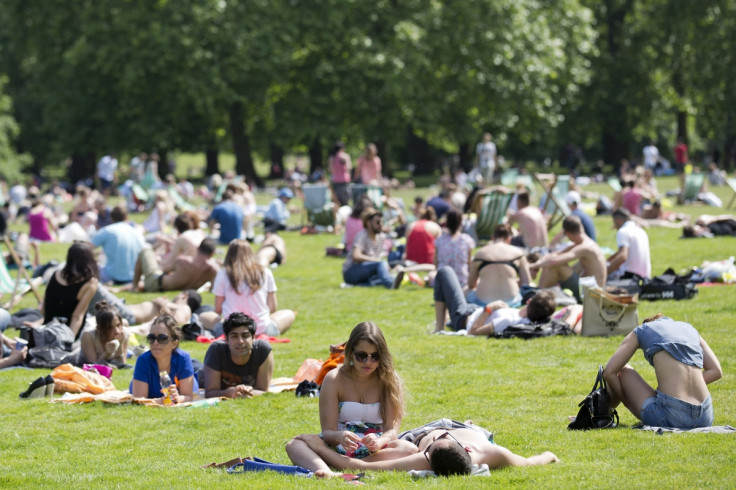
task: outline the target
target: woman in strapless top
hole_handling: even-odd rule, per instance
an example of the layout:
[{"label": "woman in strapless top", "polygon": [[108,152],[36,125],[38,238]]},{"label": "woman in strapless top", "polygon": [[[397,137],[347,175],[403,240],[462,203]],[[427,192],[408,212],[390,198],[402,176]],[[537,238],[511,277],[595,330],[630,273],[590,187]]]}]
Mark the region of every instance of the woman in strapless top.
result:
[{"label": "woman in strapless top", "polygon": [[[323,382],[320,393],[320,420],[323,440],[338,452],[351,457],[374,460],[405,456],[408,449],[403,445],[398,443],[397,438],[403,413],[403,391],[399,377],[394,370],[392,358],[381,330],[372,322],[362,322],[354,328],[345,347],[345,363],[327,374]],[[286,445],[287,452],[294,463],[313,471],[330,469],[323,460],[302,441],[295,438]]]}]

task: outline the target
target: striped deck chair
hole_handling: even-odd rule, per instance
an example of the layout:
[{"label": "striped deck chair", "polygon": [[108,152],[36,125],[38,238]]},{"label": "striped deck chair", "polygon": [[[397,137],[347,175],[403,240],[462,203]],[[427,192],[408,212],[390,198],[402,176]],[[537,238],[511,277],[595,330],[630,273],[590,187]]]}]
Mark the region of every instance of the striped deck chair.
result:
[{"label": "striped deck chair", "polygon": [[191,211],[195,209],[195,206],[186,201],[181,195],[178,190],[175,186],[168,186],[167,189],[169,195],[177,210],[182,211]]},{"label": "striped deck chair", "polygon": [[333,200],[331,187],[327,184],[302,184],[302,190],[304,197],[304,208],[308,223],[313,226],[317,225],[324,226],[335,226],[335,205]]},{"label": "striped deck chair", "polygon": [[478,239],[490,239],[496,226],[502,223],[513,194],[500,190],[490,190],[492,191],[480,193],[476,196],[473,208],[477,212],[477,217],[475,225],[475,231]]},{"label": "striped deck chair", "polygon": [[[0,307],[7,309],[12,308],[28,291],[33,291],[39,305],[42,301],[41,297],[36,287],[43,282],[42,278],[31,279],[25,269],[22,265],[18,267],[18,275],[16,279],[13,279],[4,260],[0,260],[0,296],[11,295],[7,301],[3,301]],[[15,251],[15,250],[7,237],[2,237],[8,249],[16,264],[23,264]]]},{"label": "striped deck chair", "polygon": [[730,200],[726,208],[730,209],[736,199],[736,178],[728,178],[726,182],[729,188],[733,191],[733,195]]},{"label": "striped deck chair", "polygon": [[548,217],[548,229],[551,229],[563,219],[571,214],[569,207],[566,202],[566,196],[569,190],[570,177],[566,175],[542,174],[534,174],[535,177],[542,187],[545,193],[543,206],[543,210]]},{"label": "striped deck chair", "polygon": [[374,207],[378,210],[382,210],[383,206],[383,192],[381,187],[362,184],[353,184],[351,187],[351,195],[354,205],[363,194],[367,194],[373,203]]},{"label": "striped deck chair", "polygon": [[705,174],[701,172],[693,172],[685,175],[685,180],[683,188],[678,197],[678,202],[681,203],[696,201],[705,181]]},{"label": "striped deck chair", "polygon": [[621,184],[619,178],[615,177],[611,177],[606,180],[607,183],[615,193],[621,191],[622,189]]}]

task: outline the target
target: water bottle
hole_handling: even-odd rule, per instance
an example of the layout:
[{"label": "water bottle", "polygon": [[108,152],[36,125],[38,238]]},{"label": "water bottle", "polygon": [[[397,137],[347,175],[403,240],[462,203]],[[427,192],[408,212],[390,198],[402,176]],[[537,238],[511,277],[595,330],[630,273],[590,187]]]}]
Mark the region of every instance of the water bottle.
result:
[{"label": "water bottle", "polygon": [[165,406],[171,406],[173,403],[170,393],[169,387],[171,386],[171,380],[169,374],[165,370],[160,373],[160,383],[162,390],[163,395],[164,393],[163,404]]}]

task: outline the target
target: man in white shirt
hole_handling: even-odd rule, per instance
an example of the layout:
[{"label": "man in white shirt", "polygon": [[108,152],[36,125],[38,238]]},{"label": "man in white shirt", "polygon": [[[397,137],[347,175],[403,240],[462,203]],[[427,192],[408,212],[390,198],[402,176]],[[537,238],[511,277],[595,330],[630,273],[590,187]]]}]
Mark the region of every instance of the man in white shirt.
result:
[{"label": "man in white shirt", "polygon": [[97,168],[96,177],[98,181],[100,189],[106,197],[109,197],[112,187],[117,181],[117,172],[118,162],[114,154],[104,155],[97,164]]},{"label": "man in white shirt", "polygon": [[492,182],[493,174],[496,168],[497,150],[496,146],[492,141],[492,135],[486,131],[483,135],[482,142],[478,143],[476,147],[477,165],[484,179],[484,183],[489,184]]},{"label": "man in white shirt", "polygon": [[660,156],[659,152],[657,148],[652,140],[650,140],[647,146],[643,147],[643,161],[645,168],[649,169],[654,171],[656,164],[660,161]]},{"label": "man in white shirt", "polygon": [[651,262],[649,240],[646,231],[630,220],[630,213],[624,208],[618,208],[612,215],[614,225],[618,231],[616,237],[618,250],[608,259],[608,279],[619,279],[625,272],[632,272],[646,278],[651,277]]}]

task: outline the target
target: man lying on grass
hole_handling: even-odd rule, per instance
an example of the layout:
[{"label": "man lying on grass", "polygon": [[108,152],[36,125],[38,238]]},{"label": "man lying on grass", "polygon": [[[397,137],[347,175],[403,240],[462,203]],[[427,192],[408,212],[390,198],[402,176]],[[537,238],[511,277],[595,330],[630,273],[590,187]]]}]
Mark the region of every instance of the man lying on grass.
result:
[{"label": "man lying on grass", "polygon": [[[557,457],[549,451],[527,458],[514,454],[509,450],[494,443],[492,434],[483,428],[476,426],[470,421],[462,423],[446,419],[441,419],[421,427],[404,432],[398,436],[398,440],[410,455],[394,459],[368,461],[355,459],[339,454],[328,446],[318,435],[312,434],[299,435],[294,438],[304,442],[328,465],[339,470],[431,470],[439,476],[461,475],[470,474],[473,465],[487,464],[491,470],[508,466],[528,466],[548,464],[558,461]],[[320,470],[315,472],[316,477],[330,477],[337,474]]]}]

